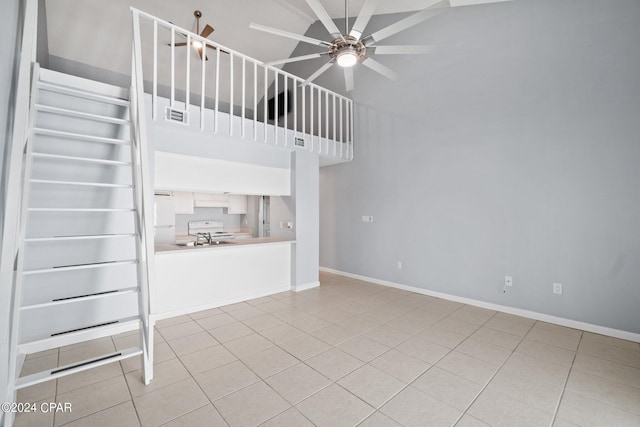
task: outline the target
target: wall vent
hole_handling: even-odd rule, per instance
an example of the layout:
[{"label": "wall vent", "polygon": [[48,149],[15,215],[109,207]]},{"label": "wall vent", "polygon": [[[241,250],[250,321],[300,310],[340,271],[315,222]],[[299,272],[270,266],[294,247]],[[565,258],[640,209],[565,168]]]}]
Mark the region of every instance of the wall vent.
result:
[{"label": "wall vent", "polygon": [[301,147],[305,147],[305,142],[304,138],[296,137],[295,136],[294,141],[295,146]]},{"label": "wall vent", "polygon": [[188,124],[187,116],[187,112],[183,110],[180,110],[169,107],[166,107],[165,114],[165,120],[184,124]]}]

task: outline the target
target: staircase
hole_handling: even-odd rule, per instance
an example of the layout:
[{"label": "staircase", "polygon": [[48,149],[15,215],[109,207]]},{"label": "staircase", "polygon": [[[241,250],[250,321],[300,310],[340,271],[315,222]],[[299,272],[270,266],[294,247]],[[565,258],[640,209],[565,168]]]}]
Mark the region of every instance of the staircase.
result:
[{"label": "staircase", "polygon": [[145,221],[145,196],[142,189],[144,153],[140,146],[130,110],[129,90],[38,68],[37,63],[34,67],[31,97],[30,135],[24,149],[20,227],[15,266],[13,317],[11,328],[11,372],[19,372],[24,355],[137,330],[140,337],[138,345],[27,376],[8,379],[12,391],[131,357],[143,355],[145,383],[152,377],[152,330],[148,321],[149,246]]}]

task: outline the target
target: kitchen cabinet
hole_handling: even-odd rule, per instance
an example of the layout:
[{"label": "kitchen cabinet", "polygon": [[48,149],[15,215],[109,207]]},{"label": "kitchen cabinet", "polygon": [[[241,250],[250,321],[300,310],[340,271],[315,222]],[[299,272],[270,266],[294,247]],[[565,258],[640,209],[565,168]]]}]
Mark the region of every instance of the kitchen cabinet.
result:
[{"label": "kitchen cabinet", "polygon": [[207,193],[195,192],[194,195],[194,207],[217,207],[228,208],[230,201],[230,194]]},{"label": "kitchen cabinet", "polygon": [[247,195],[230,195],[229,199],[229,203],[226,214],[247,214]]},{"label": "kitchen cabinet", "polygon": [[175,212],[177,214],[194,214],[194,202],[193,193],[187,192],[174,192]]},{"label": "kitchen cabinet", "polygon": [[154,227],[155,235],[154,237],[155,243],[175,243],[175,204],[173,196],[156,195],[154,198]]}]

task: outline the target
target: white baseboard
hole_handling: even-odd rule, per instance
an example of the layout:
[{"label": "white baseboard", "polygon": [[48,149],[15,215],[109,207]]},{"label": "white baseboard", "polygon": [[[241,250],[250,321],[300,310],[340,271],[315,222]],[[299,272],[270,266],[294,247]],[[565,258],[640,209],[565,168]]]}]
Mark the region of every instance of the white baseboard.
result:
[{"label": "white baseboard", "polygon": [[466,304],[478,307],[492,310],[555,324],[567,327],[635,342],[640,342],[640,334],[615,329],[588,323],[517,308],[457,296],[405,285],[383,280],[341,271],[324,267],[319,267],[321,271],[356,279],[380,285],[404,290],[430,296]]},{"label": "white baseboard", "polygon": [[293,287],[292,288],[291,290],[295,292],[299,292],[318,287],[320,286],[320,281],[315,281],[317,282],[312,282]]}]

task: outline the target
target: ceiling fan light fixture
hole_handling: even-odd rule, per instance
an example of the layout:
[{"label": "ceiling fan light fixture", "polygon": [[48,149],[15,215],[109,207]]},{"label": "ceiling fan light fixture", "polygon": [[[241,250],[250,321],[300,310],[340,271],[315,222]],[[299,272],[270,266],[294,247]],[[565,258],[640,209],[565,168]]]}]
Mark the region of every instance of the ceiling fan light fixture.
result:
[{"label": "ceiling fan light fixture", "polygon": [[337,64],[342,67],[348,68],[354,66],[358,61],[358,55],[356,51],[351,49],[345,49],[338,53],[336,57]]},{"label": "ceiling fan light fixture", "polygon": [[192,42],[192,46],[193,46],[198,49],[201,49],[203,47],[203,43],[201,41],[195,40]]}]

